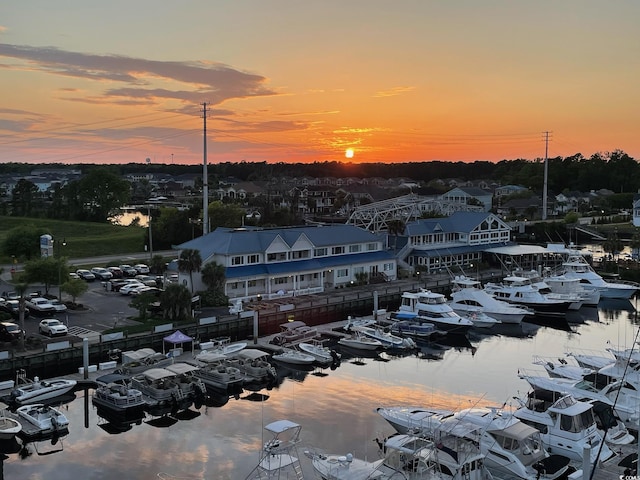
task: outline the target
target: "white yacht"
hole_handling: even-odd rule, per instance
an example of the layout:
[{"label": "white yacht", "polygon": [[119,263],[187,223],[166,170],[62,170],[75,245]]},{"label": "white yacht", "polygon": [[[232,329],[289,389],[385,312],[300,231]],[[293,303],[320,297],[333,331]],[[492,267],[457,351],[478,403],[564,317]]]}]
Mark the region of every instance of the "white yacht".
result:
[{"label": "white yacht", "polygon": [[466,318],[461,317],[447,302],[445,295],[421,288],[418,292],[403,292],[399,312],[412,312],[417,314],[417,320],[420,322],[425,322],[433,324],[437,329],[442,330],[448,333],[460,334],[464,334],[473,326],[473,322]]},{"label": "white yacht", "polygon": [[537,288],[533,286],[530,279],[524,277],[512,275],[504,278],[501,283],[495,283],[491,282],[485,284],[484,290],[495,298],[510,303],[523,306],[533,310],[536,314],[548,316],[565,316],[571,305],[572,301],[568,299],[563,299],[551,298],[541,293]]},{"label": "white yacht", "polygon": [[604,441],[598,430],[592,404],[587,402],[576,400],[572,395],[560,395],[544,390],[533,390],[527,395],[525,400],[515,397],[521,406],[512,413],[516,418],[540,431],[543,444],[548,451],[559,453],[569,458],[576,464],[582,464],[585,449],[590,452],[590,465],[602,464],[614,458],[615,454]]},{"label": "white yacht", "polygon": [[412,435],[395,434],[379,442],[384,455],[382,459],[371,461],[356,458],[351,454],[326,454],[305,452],[312,461],[313,468],[320,477],[326,480],[356,480],[373,479],[386,480],[397,479],[416,480],[420,479],[441,480],[486,480],[491,478],[484,466],[484,457],[476,447],[467,442],[455,442],[460,438],[450,435],[443,431],[437,440]]},{"label": "white yacht", "polygon": [[497,320],[505,324],[519,324],[528,315],[533,315],[533,311],[522,307],[498,300],[484,290],[480,282],[474,279],[463,276],[456,276],[453,281],[453,288],[450,305],[460,316],[468,316],[475,313],[480,312],[484,313]]},{"label": "white yacht", "polygon": [[604,280],[602,276],[598,274],[584,256],[579,252],[575,250],[567,250],[568,254],[562,264],[564,275],[568,278],[577,278],[586,290],[597,290],[600,294],[600,298],[607,299],[630,299],[638,290],[640,285],[633,283],[611,282]]},{"label": "white yacht", "polygon": [[590,374],[582,380],[574,380],[562,378],[553,378],[532,374],[520,369],[518,375],[522,379],[528,382],[533,389],[542,389],[562,394],[572,394],[577,400],[588,401],[596,401],[612,407],[617,417],[630,429],[637,430],[639,421],[638,406],[640,402],[640,398],[637,391],[628,384],[621,382],[610,383],[603,386],[597,383],[597,379]]},{"label": "white yacht", "polygon": [[15,405],[36,404],[65,394],[73,390],[77,386],[77,381],[68,379],[64,379],[40,380],[37,376],[33,379],[27,379],[25,370],[20,370],[17,375],[16,386],[11,392],[8,400]]},{"label": "white yacht", "polygon": [[544,447],[538,430],[523,423],[512,415],[503,414],[500,410],[487,408],[467,409],[456,412],[451,411],[416,407],[383,407],[375,410],[398,431],[412,431],[431,439],[444,424],[454,424],[470,425],[474,427],[469,434],[470,438],[480,446],[480,451],[485,457],[485,464],[492,473],[502,478],[515,478],[531,480],[556,479],[568,472],[570,459],[562,455],[549,454]]},{"label": "white yacht", "polygon": [[340,358],[340,354],[326,346],[321,341],[316,340],[309,342],[301,342],[298,344],[298,348],[305,353],[314,357],[316,362],[322,365],[327,365],[339,362]]}]

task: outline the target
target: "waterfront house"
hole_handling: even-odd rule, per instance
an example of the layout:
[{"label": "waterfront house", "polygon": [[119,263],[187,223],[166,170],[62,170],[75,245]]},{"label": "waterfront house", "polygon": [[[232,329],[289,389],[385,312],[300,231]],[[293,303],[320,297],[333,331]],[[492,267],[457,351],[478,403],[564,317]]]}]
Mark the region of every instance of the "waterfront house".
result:
[{"label": "waterfront house", "polygon": [[[267,299],[317,293],[330,289],[347,287],[359,281],[364,277],[394,280],[396,276],[396,260],[392,252],[384,248],[384,237],[351,225],[333,225],[278,228],[219,228],[208,234],[177,246],[178,250],[193,249],[199,251],[204,265],[213,261],[225,268],[225,280],[224,292],[230,299],[251,300],[262,298]],[[205,289],[199,272],[193,272],[193,291]],[[189,286],[190,276],[181,271],[178,281]]]}]

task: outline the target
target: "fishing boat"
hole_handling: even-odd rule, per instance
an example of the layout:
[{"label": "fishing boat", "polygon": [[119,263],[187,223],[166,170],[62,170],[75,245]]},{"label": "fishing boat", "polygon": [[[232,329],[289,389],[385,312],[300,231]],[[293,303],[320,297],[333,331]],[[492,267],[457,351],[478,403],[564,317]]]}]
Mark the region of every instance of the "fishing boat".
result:
[{"label": "fishing boat", "polygon": [[283,349],[283,351],[279,353],[272,355],[272,359],[276,361],[281,362],[288,364],[299,365],[309,365],[313,364],[316,360],[314,356],[299,350],[289,349]]},{"label": "fishing boat", "polygon": [[281,479],[289,478],[302,479],[303,476],[299,458],[297,451],[297,447],[301,440],[300,435],[302,427],[297,423],[287,420],[280,420],[267,424],[264,428],[265,432],[272,436],[263,446],[258,463],[251,473],[245,479]]},{"label": "fishing boat", "polygon": [[399,336],[393,334],[385,331],[381,327],[365,326],[357,326],[351,328],[352,331],[356,331],[367,337],[377,340],[382,344],[383,348],[392,349],[412,349],[416,347],[415,343],[412,339]]},{"label": "fishing boat", "polygon": [[11,392],[9,398],[10,403],[17,405],[33,404],[42,402],[65,394],[73,390],[77,384],[76,380],[64,379],[41,380],[37,377],[31,379],[27,378],[25,370],[20,370],[16,377],[16,386]]},{"label": "fishing boat", "polygon": [[391,333],[403,337],[410,337],[417,341],[429,341],[432,337],[441,335],[443,332],[438,331],[434,325],[429,323],[420,323],[408,320],[398,320],[391,324],[389,328]]},{"label": "fishing boat", "polygon": [[30,431],[32,436],[35,434],[44,435],[56,432],[62,433],[68,430],[69,421],[63,413],[53,407],[42,404],[29,404],[16,408],[16,414],[18,415],[20,422],[26,422],[26,425],[23,425],[23,431]]},{"label": "fishing boat", "polygon": [[358,331],[353,331],[353,332],[342,337],[338,340],[338,344],[342,346],[348,347],[353,349],[369,351],[380,350],[383,348],[383,344],[379,340],[368,337]]},{"label": "fishing boat", "polygon": [[298,344],[298,348],[305,353],[314,357],[317,363],[324,365],[328,365],[340,361],[340,354],[334,350],[331,349],[322,344],[320,341],[315,340],[311,342],[302,342]]}]

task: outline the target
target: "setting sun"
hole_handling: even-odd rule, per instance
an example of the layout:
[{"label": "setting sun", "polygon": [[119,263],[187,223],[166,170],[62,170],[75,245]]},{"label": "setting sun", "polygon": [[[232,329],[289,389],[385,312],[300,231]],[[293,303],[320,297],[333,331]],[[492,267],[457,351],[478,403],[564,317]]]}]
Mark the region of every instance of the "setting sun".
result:
[{"label": "setting sun", "polygon": [[351,148],[347,148],[345,152],[345,157],[348,158],[353,158],[354,154],[354,150]]}]

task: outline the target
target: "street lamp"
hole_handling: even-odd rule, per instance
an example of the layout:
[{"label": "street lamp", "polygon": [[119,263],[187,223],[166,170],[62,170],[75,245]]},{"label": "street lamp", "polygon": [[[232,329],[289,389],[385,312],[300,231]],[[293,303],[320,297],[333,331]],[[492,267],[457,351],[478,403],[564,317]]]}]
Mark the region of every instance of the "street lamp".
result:
[{"label": "street lamp", "polygon": [[150,207],[151,206],[147,205],[148,215],[148,228],[149,242],[150,262],[153,257],[153,248],[152,231]]},{"label": "street lamp", "polygon": [[59,293],[58,297],[59,301],[63,301],[61,299],[61,273],[63,262],[62,250],[66,245],[66,239],[63,239],[63,240],[58,249],[58,253],[59,271],[58,283],[59,289]]}]

